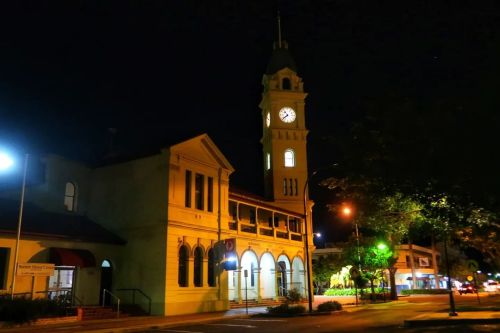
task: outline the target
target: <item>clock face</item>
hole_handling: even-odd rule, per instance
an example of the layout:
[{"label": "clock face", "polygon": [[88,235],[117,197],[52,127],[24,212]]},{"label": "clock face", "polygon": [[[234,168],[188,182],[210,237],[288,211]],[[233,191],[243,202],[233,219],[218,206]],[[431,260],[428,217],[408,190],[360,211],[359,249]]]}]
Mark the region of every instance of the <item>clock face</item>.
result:
[{"label": "clock face", "polygon": [[269,111],[266,116],[266,126],[269,127],[270,125],[271,120]]},{"label": "clock face", "polygon": [[296,117],[296,114],[294,110],[290,107],[282,107],[279,112],[279,116],[281,120],[282,121],[286,123],[290,123],[294,121]]}]

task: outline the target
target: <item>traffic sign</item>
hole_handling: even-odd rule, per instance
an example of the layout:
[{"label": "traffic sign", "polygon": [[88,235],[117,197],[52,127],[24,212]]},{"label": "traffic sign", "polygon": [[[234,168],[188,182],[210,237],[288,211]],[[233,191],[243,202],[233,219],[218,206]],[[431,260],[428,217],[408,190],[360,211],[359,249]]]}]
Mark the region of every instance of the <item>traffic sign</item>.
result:
[{"label": "traffic sign", "polygon": [[473,276],[469,275],[468,277],[467,275],[467,280],[470,281],[474,280],[473,279]]},{"label": "traffic sign", "polygon": [[479,266],[477,262],[478,261],[472,260],[468,260],[467,263],[467,268],[472,272],[476,272],[478,270]]}]

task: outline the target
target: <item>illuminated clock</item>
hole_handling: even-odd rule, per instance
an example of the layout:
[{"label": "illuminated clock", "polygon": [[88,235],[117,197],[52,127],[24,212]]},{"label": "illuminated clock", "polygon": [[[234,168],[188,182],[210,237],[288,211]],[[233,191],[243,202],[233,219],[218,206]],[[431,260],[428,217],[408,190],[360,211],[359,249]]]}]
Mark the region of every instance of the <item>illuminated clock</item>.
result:
[{"label": "illuminated clock", "polygon": [[296,116],[296,114],[294,110],[290,107],[284,107],[280,109],[279,113],[279,117],[281,120],[282,121],[286,123],[291,123],[295,120]]},{"label": "illuminated clock", "polygon": [[271,120],[269,111],[266,116],[266,126],[269,127],[270,125]]}]

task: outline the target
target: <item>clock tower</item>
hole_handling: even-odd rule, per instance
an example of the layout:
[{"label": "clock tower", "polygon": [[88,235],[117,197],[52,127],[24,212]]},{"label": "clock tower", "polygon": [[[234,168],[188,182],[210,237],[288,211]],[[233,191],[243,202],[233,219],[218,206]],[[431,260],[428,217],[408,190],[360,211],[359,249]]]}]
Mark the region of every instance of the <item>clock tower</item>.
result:
[{"label": "clock tower", "polygon": [[308,133],[305,122],[305,99],[307,95],[304,91],[302,79],[298,76],[295,63],[289,52],[287,43],[281,40],[276,44],[262,81],[263,88],[262,99],[259,106],[262,111],[263,136],[262,136],[265,188],[265,196],[284,208],[301,213],[303,213],[304,196],[304,188],[307,178],[307,161],[306,138]]}]

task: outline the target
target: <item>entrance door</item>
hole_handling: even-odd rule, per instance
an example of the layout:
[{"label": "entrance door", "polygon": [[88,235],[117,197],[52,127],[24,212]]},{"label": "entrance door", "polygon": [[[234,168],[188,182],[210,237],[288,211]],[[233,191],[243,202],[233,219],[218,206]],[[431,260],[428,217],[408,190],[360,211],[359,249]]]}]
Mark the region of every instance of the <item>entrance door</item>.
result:
[{"label": "entrance door", "polygon": [[279,261],[278,264],[279,271],[278,274],[278,280],[279,296],[287,296],[287,282],[286,267],[286,263],[282,261]]},{"label": "entrance door", "polygon": [[99,304],[103,304],[103,297],[104,299],[104,305],[111,305],[111,297],[108,293],[104,296],[103,291],[105,289],[109,291],[113,290],[112,289],[112,269],[111,262],[107,260],[103,260],[101,267],[100,291],[100,297]]}]

